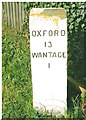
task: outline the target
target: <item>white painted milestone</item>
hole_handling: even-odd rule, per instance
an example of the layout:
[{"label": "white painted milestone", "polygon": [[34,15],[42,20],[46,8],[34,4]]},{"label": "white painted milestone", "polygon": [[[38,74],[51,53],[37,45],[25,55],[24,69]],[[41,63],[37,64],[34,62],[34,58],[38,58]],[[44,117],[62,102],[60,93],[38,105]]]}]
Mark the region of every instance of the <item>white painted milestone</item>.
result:
[{"label": "white painted milestone", "polygon": [[33,107],[39,110],[42,109],[51,111],[55,113],[59,112],[63,114],[64,114],[65,110],[67,107],[67,22],[66,13],[64,9],[60,8],[56,9],[48,8],[33,8],[32,10],[31,8],[29,19],[30,38],[30,42],[31,60],[32,77],[33,97]]}]

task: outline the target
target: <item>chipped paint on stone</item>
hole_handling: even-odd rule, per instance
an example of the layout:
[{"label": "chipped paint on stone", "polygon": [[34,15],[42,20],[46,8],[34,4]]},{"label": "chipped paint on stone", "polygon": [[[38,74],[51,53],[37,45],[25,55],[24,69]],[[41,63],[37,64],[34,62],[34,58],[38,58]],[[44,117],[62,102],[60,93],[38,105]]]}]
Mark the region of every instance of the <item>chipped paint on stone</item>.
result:
[{"label": "chipped paint on stone", "polygon": [[49,8],[51,9],[47,8],[33,8],[30,13],[30,16],[51,16],[49,17],[53,16],[57,16],[61,18],[62,19],[66,18],[66,13],[64,9],[62,8],[58,9],[54,9],[52,8],[53,9]]},{"label": "chipped paint on stone", "polygon": [[40,8],[42,9],[38,8],[33,8],[30,13],[30,16],[34,16],[37,17],[35,16],[43,18],[47,20],[49,20],[49,19],[53,21],[56,25],[57,27],[58,25],[58,21],[61,19],[65,19],[66,18],[66,14],[64,9],[54,9]]}]

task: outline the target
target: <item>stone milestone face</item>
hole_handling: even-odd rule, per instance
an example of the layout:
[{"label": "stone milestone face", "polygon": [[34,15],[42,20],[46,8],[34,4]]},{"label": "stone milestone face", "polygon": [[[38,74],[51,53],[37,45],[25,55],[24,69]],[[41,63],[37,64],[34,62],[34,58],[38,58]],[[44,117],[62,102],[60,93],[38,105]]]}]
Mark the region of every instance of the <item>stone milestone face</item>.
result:
[{"label": "stone milestone face", "polygon": [[30,40],[31,60],[32,77],[33,95],[33,107],[39,110],[41,109],[45,109],[46,108],[47,110],[52,111],[56,113],[59,112],[63,114],[64,114],[64,112],[67,107],[67,20],[65,10],[61,8],[60,9],[56,9],[38,8],[33,8],[30,12],[29,20],[30,36]]}]

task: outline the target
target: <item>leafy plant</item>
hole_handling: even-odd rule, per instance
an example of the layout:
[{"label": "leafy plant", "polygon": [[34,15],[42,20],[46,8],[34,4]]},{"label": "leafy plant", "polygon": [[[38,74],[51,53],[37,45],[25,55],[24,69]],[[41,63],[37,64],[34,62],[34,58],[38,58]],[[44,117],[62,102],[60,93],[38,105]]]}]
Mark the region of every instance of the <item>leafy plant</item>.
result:
[{"label": "leafy plant", "polygon": [[13,117],[11,118],[17,117],[21,118],[27,116],[31,116],[27,113],[32,107],[32,88],[31,75],[31,71],[30,54],[29,43],[28,39],[25,38],[21,35],[23,34],[18,33],[10,27],[3,25],[2,33],[2,93],[3,91],[2,98],[3,114],[2,114],[4,118]]},{"label": "leafy plant", "polygon": [[83,114],[80,102],[80,95],[78,95],[74,98],[72,98],[73,106],[74,107],[70,110],[68,110],[67,117],[70,118],[78,118],[76,119],[80,118],[79,119],[83,118],[84,120],[85,116],[84,114]]},{"label": "leafy plant", "polygon": [[86,92],[82,92],[81,95],[81,99],[82,103],[85,103],[86,101]]}]

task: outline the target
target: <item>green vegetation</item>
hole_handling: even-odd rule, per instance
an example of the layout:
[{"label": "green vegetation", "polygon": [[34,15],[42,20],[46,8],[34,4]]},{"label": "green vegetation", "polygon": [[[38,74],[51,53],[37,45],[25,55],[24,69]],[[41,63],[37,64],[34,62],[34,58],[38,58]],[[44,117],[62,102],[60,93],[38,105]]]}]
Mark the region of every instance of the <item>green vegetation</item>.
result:
[{"label": "green vegetation", "polygon": [[86,101],[86,92],[82,92],[84,93],[81,93],[81,97],[82,103],[85,103]]},{"label": "green vegetation", "polygon": [[[55,115],[55,116],[50,113],[47,110],[38,112],[32,108],[32,91],[31,72],[30,53],[30,42],[23,34],[19,33],[15,30],[10,27],[3,24],[2,27],[2,93],[3,91],[2,97],[3,105],[2,103],[3,111],[3,118],[52,118],[60,117],[65,118],[84,118],[85,116],[82,112],[81,106],[80,106],[79,102],[79,98],[80,97],[75,94],[75,86],[72,88],[71,86],[71,92],[69,86],[68,91],[69,89],[68,96],[71,100],[71,103],[73,103],[73,107],[68,111],[66,112],[64,116]],[[24,29],[25,32],[29,32],[27,28],[28,28],[29,19],[28,15],[29,13],[31,8],[36,7],[44,7],[46,8],[51,7],[56,8],[61,7],[65,8],[67,12],[68,24],[68,75],[75,79],[83,84],[83,78],[86,77],[85,75],[84,77],[84,67],[86,68],[84,65],[84,30],[85,26],[84,23],[85,17],[84,12],[84,3],[82,2],[74,3],[66,2],[68,3],[61,2],[63,3],[53,2],[33,2],[35,3],[29,2],[31,3],[24,3],[24,7],[27,13],[27,18],[26,18],[24,23],[23,23],[25,28]],[[81,94],[81,98],[82,102],[85,102],[86,93],[85,95]],[[73,95],[70,93],[74,91]],[[71,99],[74,95],[75,98]],[[69,83],[67,84],[70,86]]]},{"label": "green vegetation", "polygon": [[2,34],[3,32],[2,39],[2,74],[3,84],[2,82],[3,88],[3,99],[2,97],[3,103],[3,116],[6,117],[17,117],[19,116],[24,117],[25,115],[28,116],[27,110],[28,112],[30,107],[31,110],[32,104],[32,90],[31,77],[30,56],[29,41],[25,38],[19,33],[18,33],[14,30],[9,27],[3,26]]}]

